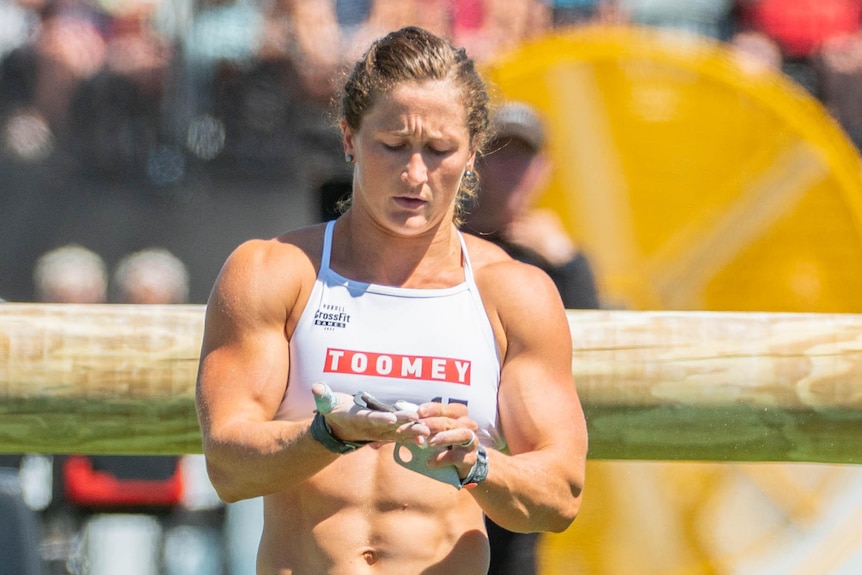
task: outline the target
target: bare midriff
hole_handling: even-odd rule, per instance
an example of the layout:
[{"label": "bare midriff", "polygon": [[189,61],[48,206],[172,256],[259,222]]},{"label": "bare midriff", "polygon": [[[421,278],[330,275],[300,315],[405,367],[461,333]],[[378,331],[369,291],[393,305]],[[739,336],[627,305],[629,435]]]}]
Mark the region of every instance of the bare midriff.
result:
[{"label": "bare midriff", "polygon": [[489,551],[482,510],[467,492],[431,479],[424,480],[414,472],[400,467],[392,458],[392,444],[369,446],[344,456],[293,490],[266,496],[264,500],[264,526],[258,558],[258,575],[408,575],[412,573],[427,575],[485,575],[488,569]]}]

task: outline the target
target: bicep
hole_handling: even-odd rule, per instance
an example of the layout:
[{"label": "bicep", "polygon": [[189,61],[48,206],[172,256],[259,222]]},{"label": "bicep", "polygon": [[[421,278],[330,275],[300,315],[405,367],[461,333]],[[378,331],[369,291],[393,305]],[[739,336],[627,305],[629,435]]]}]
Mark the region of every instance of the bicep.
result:
[{"label": "bicep", "polygon": [[213,341],[205,342],[202,353],[197,385],[198,406],[205,432],[219,426],[224,426],[234,421],[269,421],[277,409],[285,389],[289,364],[287,341],[283,335],[271,329],[261,327],[250,334],[233,335],[229,341]]},{"label": "bicep", "polygon": [[197,386],[198,410],[204,434],[215,432],[237,421],[266,421],[272,418],[284,394],[289,367],[289,345],[285,330],[286,307],[284,302],[259,287],[254,280],[255,267],[227,263],[213,290],[207,309]]},{"label": "bicep", "polygon": [[553,283],[543,274],[529,274],[525,281],[519,282],[500,313],[506,339],[506,353],[501,373],[499,404],[501,423],[510,451],[514,454],[550,449],[576,457],[586,450],[586,432],[582,409],[573,380],[571,364],[572,354],[571,335],[566,314]]}]

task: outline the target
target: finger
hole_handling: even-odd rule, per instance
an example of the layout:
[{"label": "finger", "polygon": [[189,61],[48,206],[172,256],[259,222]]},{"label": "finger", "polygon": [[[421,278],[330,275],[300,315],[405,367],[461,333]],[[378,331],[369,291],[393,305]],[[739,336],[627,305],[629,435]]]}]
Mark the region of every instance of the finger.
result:
[{"label": "finger", "polygon": [[396,414],[391,412],[383,412],[374,410],[360,409],[356,414],[366,417],[370,422],[379,423],[390,425],[398,422],[398,418]]},{"label": "finger", "polygon": [[460,448],[450,449],[433,448],[427,460],[426,465],[431,468],[438,468],[448,466],[455,466],[458,470],[459,477],[463,477],[467,475],[474,464],[477,456],[477,449],[468,450]]},{"label": "finger", "polygon": [[468,449],[472,449],[477,442],[477,437],[476,433],[471,430],[468,430],[470,435],[469,439],[463,443],[457,445],[457,447]]},{"label": "finger", "polygon": [[[431,430],[432,434],[442,433],[458,429],[475,429],[476,427],[474,422],[468,418],[430,417],[432,418],[423,418],[419,420]],[[464,437],[467,438],[465,432]]]},{"label": "finger", "polygon": [[416,420],[409,421],[401,425],[397,428],[397,432],[413,435],[430,435],[431,431],[428,426],[421,422]]},{"label": "finger", "polygon": [[455,402],[445,404],[438,402],[429,402],[419,406],[418,413],[420,417],[425,418],[439,417],[446,418],[452,418],[456,419],[468,415],[468,410],[467,406],[461,403]]},{"label": "finger", "polygon": [[456,428],[448,430],[437,432],[429,439],[429,444],[433,446],[445,446],[449,448],[456,448],[468,450],[472,450],[478,443],[476,435],[474,431],[468,428]]},{"label": "finger", "polygon": [[421,446],[427,445],[427,438],[431,433],[427,426],[417,421],[412,421],[400,426],[397,430],[398,437],[397,441],[402,443],[411,442]]}]

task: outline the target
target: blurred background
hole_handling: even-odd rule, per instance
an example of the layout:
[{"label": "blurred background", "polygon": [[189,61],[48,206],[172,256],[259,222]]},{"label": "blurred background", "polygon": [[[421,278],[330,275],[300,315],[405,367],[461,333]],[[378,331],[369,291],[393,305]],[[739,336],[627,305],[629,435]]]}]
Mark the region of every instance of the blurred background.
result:
[{"label": "blurred background", "polygon": [[[0,0],[0,298],[13,302],[203,303],[225,257],[241,241],[328,219],[351,179],[329,109],[343,72],[372,38],[408,23],[423,26],[452,38],[481,64],[497,101],[528,102],[542,117],[552,170],[535,206],[553,213],[592,266],[601,307],[638,310],[862,312],[862,163],[862,0]],[[565,534],[542,536],[538,542],[541,574],[857,574],[862,566],[862,472],[851,465],[590,461],[583,514]],[[252,574],[260,518],[259,501],[222,506],[210,489],[199,457],[112,458],[10,454],[0,460],[0,516],[16,536],[0,542],[0,573],[127,573]]]}]

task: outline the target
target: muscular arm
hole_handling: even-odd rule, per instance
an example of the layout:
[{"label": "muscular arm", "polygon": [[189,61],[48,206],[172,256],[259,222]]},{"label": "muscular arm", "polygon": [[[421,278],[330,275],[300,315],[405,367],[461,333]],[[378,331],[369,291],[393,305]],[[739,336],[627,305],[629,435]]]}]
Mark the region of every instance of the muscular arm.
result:
[{"label": "muscular arm", "polygon": [[[311,413],[306,421],[292,422],[273,419],[285,394],[289,371],[289,336],[301,314],[313,285],[316,271],[305,251],[293,244],[275,241],[253,241],[242,245],[230,256],[218,278],[208,303],[196,395],[198,414],[210,478],[220,497],[227,502],[288,490],[332,463],[339,457],[312,438],[310,431]],[[430,433],[424,425],[404,425],[417,417],[410,412],[386,413],[356,408],[350,395],[339,394],[339,405],[325,416],[336,437],[358,441],[382,441],[405,440]],[[290,236],[307,246],[315,231],[304,230]]]},{"label": "muscular arm", "polygon": [[307,478],[334,460],[336,456],[311,439],[307,422],[272,421],[285,391],[289,369],[288,324],[304,297],[308,277],[314,278],[314,268],[299,248],[277,242],[252,241],[240,246],[225,263],[208,302],[196,395],[198,415],[203,435],[203,446],[211,479],[221,498],[229,502],[286,489]]},{"label": "muscular arm", "polygon": [[533,267],[513,262],[492,265],[489,269],[495,281],[483,281],[480,287],[493,315],[500,319],[495,328],[502,332],[505,347],[498,400],[501,424],[511,453],[489,452],[489,474],[487,480],[471,491],[490,519],[511,531],[564,531],[574,519],[580,507],[587,447],[587,433],[583,413],[573,380],[571,367],[572,347],[568,322],[556,288],[547,276]]}]

